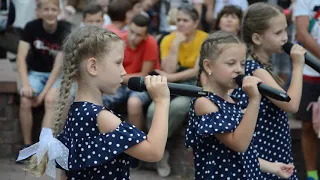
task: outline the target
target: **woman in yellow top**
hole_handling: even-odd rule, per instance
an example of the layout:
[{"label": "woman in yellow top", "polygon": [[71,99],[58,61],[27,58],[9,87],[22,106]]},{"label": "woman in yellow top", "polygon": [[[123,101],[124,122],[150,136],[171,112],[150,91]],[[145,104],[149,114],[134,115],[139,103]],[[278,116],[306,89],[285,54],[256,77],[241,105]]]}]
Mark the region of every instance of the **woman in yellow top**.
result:
[{"label": "woman in yellow top", "polygon": [[[207,38],[208,34],[200,30],[197,30],[199,23],[199,15],[196,9],[191,5],[183,5],[178,8],[176,20],[177,31],[165,36],[161,42],[160,48],[161,58],[161,70],[157,70],[157,73],[167,76],[168,82],[194,84],[199,70],[198,66],[198,62],[201,46],[204,40]],[[189,110],[190,98],[182,96],[172,97],[169,112],[169,123],[168,138],[170,138],[173,134],[183,123],[186,119],[186,116]],[[157,170],[160,176],[164,177],[169,175],[171,170],[168,163],[169,153],[166,151],[161,161],[157,163]],[[154,107],[154,102],[148,107],[147,118],[147,127],[149,128],[151,124]]]}]

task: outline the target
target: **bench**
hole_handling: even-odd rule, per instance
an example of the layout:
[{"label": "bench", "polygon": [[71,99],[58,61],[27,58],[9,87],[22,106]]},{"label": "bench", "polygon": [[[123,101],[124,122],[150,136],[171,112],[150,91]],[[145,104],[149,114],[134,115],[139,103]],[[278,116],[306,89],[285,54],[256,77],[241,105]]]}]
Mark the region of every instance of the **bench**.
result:
[{"label": "bench", "polygon": [[19,122],[19,106],[15,101],[17,94],[17,73],[14,71],[10,62],[8,59],[0,59],[0,158],[5,158],[13,156],[13,154],[17,152],[21,146],[22,142],[22,139]]}]

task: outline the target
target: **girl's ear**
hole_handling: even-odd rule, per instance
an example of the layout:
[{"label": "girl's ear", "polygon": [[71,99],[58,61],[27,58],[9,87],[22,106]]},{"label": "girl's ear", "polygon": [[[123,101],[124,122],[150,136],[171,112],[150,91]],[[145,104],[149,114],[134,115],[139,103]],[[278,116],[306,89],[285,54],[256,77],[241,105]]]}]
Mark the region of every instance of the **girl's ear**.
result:
[{"label": "girl's ear", "polygon": [[261,45],[262,41],[262,36],[258,35],[260,34],[254,33],[252,35],[252,42],[256,45]]},{"label": "girl's ear", "polygon": [[208,74],[211,74],[212,72],[211,65],[211,61],[207,59],[204,59],[203,62],[204,71]]},{"label": "girl's ear", "polygon": [[88,74],[90,74],[92,76],[96,76],[98,72],[97,60],[94,58],[90,58],[87,60],[86,67]]}]

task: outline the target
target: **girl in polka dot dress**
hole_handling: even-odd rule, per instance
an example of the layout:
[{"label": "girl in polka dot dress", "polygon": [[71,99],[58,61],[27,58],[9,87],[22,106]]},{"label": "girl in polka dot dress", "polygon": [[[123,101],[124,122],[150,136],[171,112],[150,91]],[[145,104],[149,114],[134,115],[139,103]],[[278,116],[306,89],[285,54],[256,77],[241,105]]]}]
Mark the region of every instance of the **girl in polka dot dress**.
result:
[{"label": "girl in polka dot dress", "polygon": [[[298,110],[301,97],[302,87],[302,75],[304,63],[304,56],[305,50],[300,46],[295,44],[290,53],[293,67],[292,72],[292,81],[287,93],[291,98],[291,102],[283,102],[267,97],[262,97],[257,125],[255,132],[256,137],[254,142],[260,157],[272,162],[276,162],[293,163],[291,148],[291,138],[287,112],[294,113]],[[273,5],[265,3],[257,3],[250,6],[244,16],[242,31],[243,38],[248,47],[248,57],[245,66],[245,74],[257,77],[270,86],[284,91],[279,84],[282,84],[279,77],[273,75],[270,61],[272,53],[282,53],[282,45],[289,39],[286,31],[287,25],[286,18],[281,9]],[[248,106],[249,98],[240,87],[232,93],[240,100],[240,104],[244,107]],[[262,179],[270,180],[279,178],[272,174],[263,173]],[[297,179],[296,172],[290,179]]]},{"label": "girl in polka dot dress", "polygon": [[194,155],[195,175],[195,179],[219,179],[242,180],[260,179],[261,175],[261,171],[266,172],[273,173],[283,178],[288,178],[292,174],[293,166],[289,164],[277,163],[272,163],[258,158],[256,150],[253,145],[252,139],[257,120],[261,96],[257,89],[257,85],[260,81],[259,79],[251,76],[245,77],[242,87],[250,98],[250,102],[245,113],[243,113],[235,98],[229,96],[228,91],[237,87],[235,79],[238,75],[244,73],[244,68],[246,48],[234,34],[220,31],[210,35],[203,43],[201,48],[199,65],[200,69],[199,75],[203,71],[206,75],[207,83],[203,88],[211,93],[207,97],[192,99],[189,115],[189,124],[186,133],[186,139],[185,143],[187,147],[192,147]]},{"label": "girl in polka dot dress", "polygon": [[[129,173],[129,169],[133,163],[134,158],[150,162],[159,161],[163,155],[167,137],[168,126],[169,90],[167,86],[167,82],[166,77],[158,76],[149,76],[145,77],[145,81],[146,87],[155,104],[154,120],[151,129],[147,135],[129,123],[122,121],[118,115],[102,106],[102,97],[103,93],[110,94],[115,94],[120,86],[126,74],[122,64],[124,55],[124,43],[118,36],[107,30],[93,26],[85,26],[73,32],[66,40],[64,47],[65,59],[63,69],[63,79],[60,91],[57,111],[54,118],[54,124],[52,130],[54,136],[58,135],[57,139],[70,150],[69,151],[67,167],[62,175],[69,180],[83,180],[92,179],[96,180],[107,179],[118,179],[125,180],[130,179]],[[75,79],[78,84],[78,90],[74,101],[70,107],[67,118],[63,118],[63,111],[66,105],[66,100],[69,94],[71,85]],[[43,161],[38,166],[33,155],[30,169],[34,172],[42,175],[46,164],[46,159],[41,160]],[[60,128],[64,125],[63,129]]]}]

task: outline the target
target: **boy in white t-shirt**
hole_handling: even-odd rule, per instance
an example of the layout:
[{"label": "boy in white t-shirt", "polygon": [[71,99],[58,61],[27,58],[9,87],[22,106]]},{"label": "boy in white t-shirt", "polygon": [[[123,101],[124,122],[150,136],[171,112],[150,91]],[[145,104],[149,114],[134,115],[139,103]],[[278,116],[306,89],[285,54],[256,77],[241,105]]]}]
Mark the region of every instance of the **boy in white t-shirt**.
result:
[{"label": "boy in white t-shirt", "polygon": [[[317,169],[318,140],[317,135],[313,129],[312,122],[313,116],[311,110],[307,111],[307,106],[312,102],[316,101],[320,95],[320,73],[315,71],[310,67],[306,65],[303,72],[304,76],[303,77],[304,80],[302,94],[299,111],[298,110],[296,118],[302,121],[303,128],[302,129],[302,148],[304,156],[306,168],[308,176],[308,180],[319,180]],[[295,21],[297,30],[296,31],[296,39],[308,50],[316,57],[320,60],[320,0],[296,0],[296,7],[294,13]]]}]

